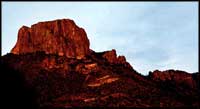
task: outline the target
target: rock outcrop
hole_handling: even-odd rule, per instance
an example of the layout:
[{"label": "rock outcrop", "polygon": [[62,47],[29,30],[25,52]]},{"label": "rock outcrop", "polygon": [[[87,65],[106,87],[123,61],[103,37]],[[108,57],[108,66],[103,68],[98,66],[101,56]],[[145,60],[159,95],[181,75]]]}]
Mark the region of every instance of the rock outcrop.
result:
[{"label": "rock outcrop", "polygon": [[[41,109],[65,109],[69,107],[95,107],[99,106],[106,107],[108,106],[113,107],[139,107],[143,108],[148,107],[192,107],[199,107],[199,73],[196,73],[195,80],[198,85],[191,85],[191,81],[193,81],[190,74],[185,74],[179,73],[175,71],[172,75],[175,75],[174,80],[171,74],[165,74],[162,72],[158,72],[157,75],[153,73],[152,78],[149,79],[145,76],[140,75],[135,71],[124,66],[124,64],[112,64],[104,60],[102,55],[105,53],[94,53],[82,59],[77,59],[60,56],[44,54],[44,52],[39,53],[30,53],[21,55],[9,54],[3,56],[1,61],[3,65],[9,67],[3,67],[2,73],[8,75],[7,77],[3,76],[1,77],[8,78],[18,78],[12,75],[18,74],[22,76],[24,81],[22,85],[27,89],[31,88],[34,93],[29,95],[34,97],[34,99],[29,101],[25,98],[20,96],[24,96],[24,93],[16,93],[17,97],[17,103],[16,100],[8,103],[7,107],[11,105],[9,104],[21,104],[23,106],[24,101],[31,102],[28,104],[34,104]],[[13,97],[13,93],[20,88],[17,87],[11,91],[6,91],[6,93],[3,93],[8,99]],[[15,82],[9,80],[12,79],[7,79],[4,83],[10,83],[9,87],[15,87]],[[17,92],[27,92],[22,89]],[[119,60],[124,60],[122,56]],[[13,108],[20,107],[15,105]],[[22,101],[18,102],[21,97]],[[175,81],[180,79],[180,82]],[[12,69],[15,71],[8,71]],[[177,75],[178,79],[175,79]],[[1,88],[5,90],[5,87]],[[29,105],[27,108],[29,109]]]},{"label": "rock outcrop", "polygon": [[181,81],[181,79],[190,77],[191,75],[183,71],[175,70],[170,70],[162,71],[157,70],[153,71],[151,74],[150,72],[150,76],[151,76],[153,80],[159,80],[163,81],[170,80],[174,80],[178,82],[179,81]]},{"label": "rock outcrop", "polygon": [[107,51],[103,54],[103,58],[104,58],[110,63],[116,63],[117,61],[117,57],[116,50],[114,49],[110,50],[112,51]]},{"label": "rock outcrop", "polygon": [[197,86],[197,85],[194,79],[193,80],[193,75],[188,73],[184,71],[176,70],[170,70],[162,71],[156,70],[152,72],[148,75],[150,76],[152,80],[159,82],[169,82],[169,81],[174,83],[177,84],[183,84],[189,88],[196,88]]},{"label": "rock outcrop", "polygon": [[114,49],[110,50],[112,51],[106,51],[103,55],[102,57],[106,59],[109,63],[116,64],[122,64],[126,63],[126,60],[125,56],[117,56],[116,50]]},{"label": "rock outcrop", "polygon": [[102,56],[103,58],[107,60],[110,64],[115,64],[122,65],[130,69],[132,69],[132,67],[126,60],[125,56],[124,56],[119,55],[118,57],[115,49],[110,50],[112,51],[105,51],[103,55]]},{"label": "rock outcrop", "polygon": [[44,22],[40,22],[31,26],[30,28],[25,26],[21,27],[18,33],[18,38],[17,42],[15,46],[11,51],[13,54],[19,54],[32,53],[38,51],[43,51],[47,54],[59,54],[57,55],[62,56],[64,55],[69,58],[81,58],[89,54],[90,50],[89,49],[89,41],[87,37],[86,33],[83,28],[78,27],[74,22],[74,21],[67,19],[63,19],[61,20],[57,20]]},{"label": "rock outcrop", "polygon": [[161,71],[157,70],[151,73],[147,76],[143,76],[133,69],[131,65],[126,60],[125,56],[118,56],[115,49],[109,50],[111,51],[97,52],[89,49],[89,41],[85,32],[84,29],[78,27],[72,20],[66,19],[58,20],[42,22],[32,25],[31,28],[24,26],[18,31],[18,40],[15,46],[10,53],[1,57],[1,75],[4,85],[0,88],[5,92],[1,93],[6,97],[1,97],[6,107],[13,109],[17,108],[22,109],[23,107],[26,109],[65,109],[71,107],[138,107],[142,108],[155,107],[168,107],[172,108],[177,107],[200,107],[199,101],[200,97],[199,92],[200,94],[199,85],[200,75],[198,72],[194,74],[190,74],[186,72],[174,70]]}]

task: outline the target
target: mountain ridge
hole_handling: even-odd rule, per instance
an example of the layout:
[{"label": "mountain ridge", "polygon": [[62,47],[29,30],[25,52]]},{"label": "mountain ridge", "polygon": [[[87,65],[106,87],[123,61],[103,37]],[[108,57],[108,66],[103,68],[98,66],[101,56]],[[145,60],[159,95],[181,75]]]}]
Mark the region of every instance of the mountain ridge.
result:
[{"label": "mountain ridge", "polygon": [[[148,76],[143,76],[132,67],[126,60],[125,56],[118,56],[115,49],[101,52],[95,52],[89,48],[89,41],[85,31],[76,26],[75,22],[67,19],[61,19],[45,22],[41,22],[33,25],[29,28],[24,26],[19,30],[17,43],[11,52],[1,57],[1,66],[5,75],[3,82],[9,84],[4,86],[5,91],[4,93],[7,106],[23,108],[44,109],[63,109],[71,107],[138,107],[142,108],[151,107],[200,107],[199,100],[200,97],[198,93],[200,92],[199,83],[200,77],[199,73],[191,74],[183,71],[175,70],[171,70],[161,71],[157,70],[150,72]],[[53,43],[46,43],[51,39]],[[13,96],[15,101],[11,101]],[[27,101],[27,105],[23,104]],[[11,104],[17,104],[15,105],[9,105]]]}]

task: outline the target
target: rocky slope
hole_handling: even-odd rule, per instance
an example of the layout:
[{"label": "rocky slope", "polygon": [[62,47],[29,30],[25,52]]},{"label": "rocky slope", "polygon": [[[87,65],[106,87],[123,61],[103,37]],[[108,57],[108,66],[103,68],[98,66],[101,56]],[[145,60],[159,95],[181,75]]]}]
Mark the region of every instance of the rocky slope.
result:
[{"label": "rocky slope", "polygon": [[70,107],[137,107],[200,107],[199,100],[199,83],[200,77],[199,73],[191,74],[181,71],[169,70],[161,72],[157,70],[151,73],[147,76],[140,75],[126,60],[125,56],[118,56],[115,50],[100,52],[96,52],[90,49],[89,48],[89,41],[84,30],[76,26],[72,20],[66,19],[58,20],[38,23],[31,26],[31,28],[23,26],[19,31],[18,36],[18,40],[15,46],[9,54],[1,57],[2,77],[3,83],[7,83],[3,85],[4,104],[7,108],[50,109],[64,109]]}]

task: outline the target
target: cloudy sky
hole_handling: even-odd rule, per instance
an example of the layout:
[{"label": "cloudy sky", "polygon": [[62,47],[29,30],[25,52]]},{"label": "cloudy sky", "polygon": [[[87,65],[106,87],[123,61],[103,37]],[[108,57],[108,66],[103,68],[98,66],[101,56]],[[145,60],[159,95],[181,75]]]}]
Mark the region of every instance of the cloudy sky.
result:
[{"label": "cloudy sky", "polygon": [[157,69],[161,70],[174,69],[184,70],[191,73],[198,71],[198,2],[2,2],[2,55],[4,55],[10,51],[17,41],[17,35],[19,28],[23,25],[30,26],[40,21],[44,21],[67,18],[74,20],[78,26],[83,27],[87,33],[90,43],[90,48],[98,52],[107,50],[116,49],[118,55],[125,55],[128,61],[133,67],[135,69],[142,74],[146,75],[150,71]]}]

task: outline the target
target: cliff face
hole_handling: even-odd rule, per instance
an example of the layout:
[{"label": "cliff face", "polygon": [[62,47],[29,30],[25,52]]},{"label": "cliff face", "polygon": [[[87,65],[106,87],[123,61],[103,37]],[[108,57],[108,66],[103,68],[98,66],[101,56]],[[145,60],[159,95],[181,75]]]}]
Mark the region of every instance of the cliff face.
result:
[{"label": "cliff face", "polygon": [[89,41],[85,32],[84,29],[78,27],[72,20],[66,19],[52,21],[42,22],[35,24],[30,27],[23,26],[18,33],[18,39],[16,44],[9,54],[1,57],[1,64],[3,77],[3,83],[7,83],[2,87],[5,98],[1,98],[7,103],[1,103],[6,105],[6,107],[17,108],[22,109],[23,107],[26,109],[65,109],[69,107],[82,107],[86,106],[97,107],[101,106],[104,107],[153,107],[200,107],[199,101],[200,95],[199,80],[200,76],[199,73],[194,74],[190,74],[186,72],[173,70],[161,71],[157,70],[149,74],[149,76],[142,76],[127,62],[125,56],[118,56],[115,49],[109,50],[111,51],[97,52],[89,49]]},{"label": "cliff face", "polygon": [[74,21],[67,19],[63,19],[61,20],[57,20],[45,22],[40,22],[31,26],[30,28],[25,26],[21,27],[18,33],[18,38],[17,42],[15,46],[11,51],[11,53],[18,54],[32,53],[38,51],[43,51],[47,54],[56,54],[60,56],[66,55],[65,56],[71,58],[81,58],[89,54],[90,50],[89,49],[89,41],[85,32],[84,29],[78,27],[74,22]]}]

